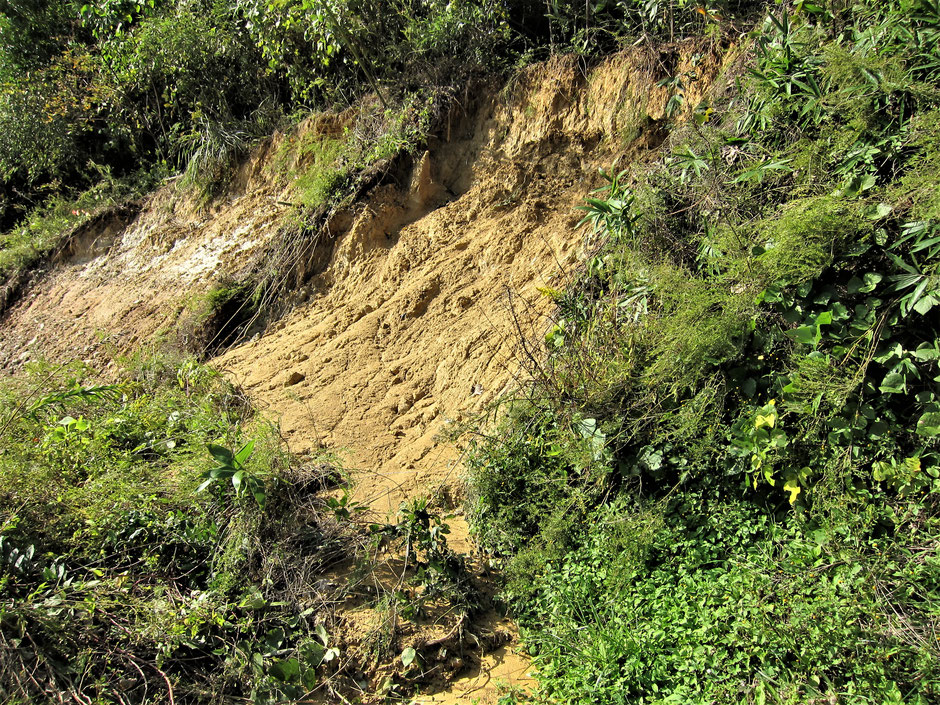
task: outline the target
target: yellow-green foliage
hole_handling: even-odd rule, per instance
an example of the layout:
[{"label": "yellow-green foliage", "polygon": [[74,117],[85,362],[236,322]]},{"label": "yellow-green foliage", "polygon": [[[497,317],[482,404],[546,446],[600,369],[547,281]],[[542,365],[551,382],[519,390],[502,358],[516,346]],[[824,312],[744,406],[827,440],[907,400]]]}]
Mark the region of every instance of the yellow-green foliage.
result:
[{"label": "yellow-green foliage", "polygon": [[5,279],[15,272],[29,267],[52,251],[60,241],[63,232],[88,218],[70,203],[57,199],[45,212],[32,214],[28,219],[6,233],[0,235],[0,279]]},{"label": "yellow-green foliage", "polygon": [[713,281],[700,278],[687,271],[666,263],[656,269],[653,287],[658,305],[655,323],[650,325],[652,363],[645,373],[650,393],[657,396],[663,394],[675,395],[695,388],[708,367],[724,363],[739,353],[742,337],[756,311],[752,294],[736,292],[721,280]]},{"label": "yellow-green foliage", "polygon": [[940,180],[940,109],[934,109],[915,116],[911,123],[910,145],[915,154],[911,161],[909,169],[900,180],[891,186],[891,200],[910,207],[910,216],[912,220],[940,221],[940,191],[935,186]]},{"label": "yellow-green foliage", "polygon": [[292,185],[297,206],[304,211],[310,211],[324,205],[341,201],[346,194],[342,190],[349,185],[356,173],[367,169],[376,163],[413,150],[426,139],[429,133],[435,100],[433,94],[416,93],[406,96],[396,108],[381,109],[377,106],[364,107],[351,125],[344,128],[341,135],[319,133],[316,128],[308,129],[300,128],[297,134],[283,139],[273,161],[274,168],[287,178]]},{"label": "yellow-green foliage", "polygon": [[349,143],[348,134],[341,138],[319,134],[314,130],[302,130],[296,135],[286,137],[280,145],[274,159],[274,167],[290,181],[295,195],[296,203],[303,208],[311,210],[325,204],[336,195],[336,191],[348,173],[348,153]]},{"label": "yellow-green foliage", "polygon": [[859,203],[830,195],[799,199],[789,202],[775,215],[756,224],[752,241],[760,253],[742,270],[737,269],[738,276],[747,277],[747,266],[754,275],[753,280],[760,289],[778,281],[799,284],[816,276],[832,263],[834,258],[845,242],[863,237],[866,223],[861,216]]},{"label": "yellow-green foliage", "polygon": [[316,149],[311,150],[312,157],[308,163],[302,167],[294,183],[294,188],[299,204],[305,208],[315,208],[328,202],[335,194],[337,189],[346,177],[346,172],[341,168],[337,166],[337,161],[343,150],[343,143],[338,140],[325,139],[316,145]]}]

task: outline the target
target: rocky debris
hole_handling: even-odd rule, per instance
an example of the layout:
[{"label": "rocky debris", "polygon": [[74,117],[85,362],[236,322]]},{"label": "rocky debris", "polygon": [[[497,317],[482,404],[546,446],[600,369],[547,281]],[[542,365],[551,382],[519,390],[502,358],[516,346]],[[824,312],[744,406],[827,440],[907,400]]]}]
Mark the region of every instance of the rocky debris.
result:
[{"label": "rocky debris", "polygon": [[288,387],[293,386],[305,380],[307,378],[304,374],[297,371],[292,371],[288,376],[284,382],[283,386]]}]

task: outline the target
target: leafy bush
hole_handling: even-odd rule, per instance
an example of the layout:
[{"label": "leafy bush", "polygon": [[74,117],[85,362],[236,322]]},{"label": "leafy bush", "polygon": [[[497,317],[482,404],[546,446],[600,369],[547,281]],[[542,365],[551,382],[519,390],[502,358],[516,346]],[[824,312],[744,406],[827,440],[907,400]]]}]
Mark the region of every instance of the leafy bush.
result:
[{"label": "leafy bush", "polygon": [[[119,692],[131,699],[178,698],[219,701],[233,694],[252,694],[256,702],[299,696],[320,682],[336,652],[325,628],[331,615],[311,609],[305,602],[312,593],[310,567],[328,564],[344,554],[356,532],[336,523],[322,502],[282,481],[287,477],[314,491],[326,480],[315,471],[298,469],[283,449],[275,429],[253,415],[244,397],[211,370],[186,359],[142,358],[128,365],[120,381],[106,386],[89,383],[85,368],[33,365],[31,378],[8,381],[0,390],[0,435],[3,439],[0,504],[0,690],[15,699],[43,698],[46,692],[70,693],[76,700],[109,699]],[[204,476],[231,480],[197,492]],[[224,446],[242,448],[233,456]]]},{"label": "leafy bush", "polygon": [[[674,499],[652,505],[638,526],[630,524],[639,509],[622,501],[598,512],[585,544],[535,578],[538,596],[525,606],[545,622],[526,636],[550,696],[559,702],[629,702],[641,699],[652,702],[754,702],[764,699],[795,703],[825,697],[865,698],[864,702],[893,702],[899,692],[906,702],[930,702],[940,683],[935,664],[936,646],[928,642],[932,605],[937,598],[937,567],[909,561],[925,538],[935,550],[936,502],[918,511],[918,516],[883,514],[901,534],[887,541],[877,524],[869,529],[857,523],[821,527],[806,518],[788,521],[770,508],[732,497],[717,497],[712,487],[684,490]],[[927,602],[902,596],[911,589],[928,589]],[[912,631],[899,631],[900,618]]]},{"label": "leafy bush", "polygon": [[[752,68],[736,94],[711,98],[678,133],[663,161],[647,171],[602,174],[608,185],[586,202],[589,254],[583,272],[557,300],[557,316],[540,355],[534,341],[526,341],[532,383],[520,394],[535,411],[513,412],[473,446],[469,459],[470,513],[479,541],[507,564],[506,596],[521,618],[547,696],[562,702],[808,702],[816,700],[923,703],[937,699],[938,513],[940,490],[938,366],[936,201],[923,180],[936,176],[934,130],[926,124],[937,108],[934,38],[940,19],[933,2],[781,7],[756,30]],[[588,440],[596,463],[586,471],[569,450]]]}]

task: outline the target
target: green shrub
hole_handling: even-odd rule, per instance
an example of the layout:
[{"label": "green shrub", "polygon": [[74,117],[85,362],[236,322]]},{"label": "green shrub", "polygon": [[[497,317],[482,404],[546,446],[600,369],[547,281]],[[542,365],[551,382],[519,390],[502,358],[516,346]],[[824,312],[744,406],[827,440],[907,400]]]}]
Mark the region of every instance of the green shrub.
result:
[{"label": "green shrub", "polygon": [[[888,702],[899,689],[907,702],[929,703],[940,685],[940,678],[927,639],[938,576],[935,568],[909,568],[907,554],[919,540],[888,541],[854,526],[814,527],[814,523],[774,516],[774,512],[738,499],[718,497],[709,489],[687,491],[650,514],[627,503],[616,503],[592,516],[586,544],[540,574],[530,573],[538,587],[528,609],[533,611],[533,627],[526,636],[549,696],[560,702],[659,702],[770,701],[796,703],[822,697],[866,698],[865,702]],[[901,597],[912,581],[933,592],[927,603]],[[905,635],[897,630],[894,609],[903,609],[913,631]],[[902,519],[897,529],[908,532],[913,526]],[[891,544],[890,557],[877,549]],[[928,514],[936,522],[935,504]]]},{"label": "green shrub", "polygon": [[[561,702],[929,703],[939,696],[936,631],[940,586],[936,559],[940,488],[937,307],[940,303],[940,248],[932,184],[936,146],[929,120],[936,109],[938,8],[928,3],[860,3],[840,9],[797,3],[791,13],[775,12],[757,31],[753,69],[735,94],[711,104],[678,138],[672,151],[647,171],[622,172],[587,202],[590,257],[568,291],[552,293],[558,313],[541,352],[529,342],[531,381],[519,395],[533,402],[536,412],[512,413],[477,442],[469,458],[470,516],[478,536],[506,567],[505,596],[520,618],[546,697]],[[599,461],[584,473],[571,448],[586,448]]]},{"label": "green shrub", "polygon": [[[310,568],[335,561],[356,533],[334,522],[310,494],[325,478],[293,466],[274,427],[255,417],[245,398],[214,371],[191,360],[143,357],[127,362],[119,383],[101,386],[88,381],[89,369],[33,364],[30,378],[14,378],[0,387],[0,485],[0,619],[5,637],[0,647],[0,690],[13,698],[42,698],[44,689],[77,693],[84,699],[108,698],[120,690],[129,698],[193,698],[216,703],[251,693],[257,703],[298,696],[321,681],[332,645],[323,624],[330,616],[308,608]],[[228,447],[243,448],[227,476],[218,461]],[[204,478],[229,480],[199,487]],[[286,476],[308,490],[292,488]]]}]

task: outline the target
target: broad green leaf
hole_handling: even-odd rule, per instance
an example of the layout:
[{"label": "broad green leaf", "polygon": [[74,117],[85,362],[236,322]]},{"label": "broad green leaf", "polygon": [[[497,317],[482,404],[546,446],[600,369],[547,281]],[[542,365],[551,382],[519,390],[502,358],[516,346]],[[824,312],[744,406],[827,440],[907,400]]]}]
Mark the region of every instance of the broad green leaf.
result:
[{"label": "broad green leaf", "polygon": [[885,203],[879,203],[868,212],[868,218],[872,220],[879,220],[888,216],[893,210],[891,206]]},{"label": "broad green leaf", "polygon": [[646,465],[649,470],[654,472],[660,469],[663,465],[663,454],[648,446],[644,450],[640,457],[641,462]]},{"label": "broad green leaf", "polygon": [[766,693],[766,689],[763,681],[760,681],[757,686],[755,698],[755,705],[766,705],[767,701]]},{"label": "broad green leaf", "polygon": [[312,668],[308,668],[303,672],[302,679],[303,685],[308,691],[312,691],[317,687],[319,679],[316,671]]},{"label": "broad green leaf", "polygon": [[316,635],[325,647],[328,643],[328,635],[325,628],[322,624],[317,624],[314,630]]},{"label": "broad green leaf", "polygon": [[902,393],[905,391],[906,383],[905,377],[901,374],[892,371],[885,376],[878,389],[884,393]]},{"label": "broad green leaf", "polygon": [[284,682],[288,682],[300,676],[300,666],[299,662],[295,657],[284,661],[280,661],[271,666],[268,672],[273,677]]},{"label": "broad green leaf", "polygon": [[300,650],[300,654],[306,664],[313,667],[317,667],[322,663],[324,655],[326,651],[325,647],[321,644],[315,641],[311,641],[305,643]]},{"label": "broad green leaf", "polygon": [[776,416],[772,414],[765,415],[758,414],[755,419],[755,428],[759,429],[766,427],[773,428],[775,424],[776,420]]},{"label": "broad green leaf", "polygon": [[242,601],[238,606],[243,609],[257,610],[265,608],[268,604],[267,600],[262,595],[259,590],[253,589],[251,593],[246,597]]},{"label": "broad green leaf", "polygon": [[250,456],[253,450],[255,444],[255,440],[251,440],[242,447],[234,456],[234,465],[238,467],[242,466]]},{"label": "broad green leaf", "polygon": [[875,420],[868,429],[868,435],[872,438],[878,440],[888,433],[889,425],[882,420]]},{"label": "broad green leaf", "polygon": [[920,314],[925,315],[940,302],[937,298],[934,297],[933,293],[930,293],[917,300],[913,305],[912,308]]},{"label": "broad green leaf", "polygon": [[930,411],[923,414],[917,422],[916,429],[916,434],[927,437],[932,437],[940,435],[940,412],[936,411]]},{"label": "broad green leaf", "polygon": [[223,465],[232,465],[234,457],[230,450],[221,446],[213,444],[208,444],[208,449],[211,456],[218,462]]},{"label": "broad green leaf", "polygon": [[580,432],[584,437],[591,438],[596,432],[597,423],[595,418],[585,418],[580,423]]},{"label": "broad green leaf", "polygon": [[909,478],[912,477],[920,472],[921,468],[921,459],[917,456],[904,458],[903,464]]},{"label": "broad green leaf", "polygon": [[417,651],[412,647],[408,647],[403,650],[400,657],[402,662],[404,666],[408,667],[416,660],[417,656]]},{"label": "broad green leaf", "polygon": [[771,445],[776,448],[784,448],[787,444],[788,438],[785,432],[778,428],[776,428],[771,431],[770,438]]},{"label": "broad green leaf", "polygon": [[865,273],[863,276],[863,283],[859,290],[860,293],[871,293],[883,279],[883,275],[876,273]]},{"label": "broad green leaf", "polygon": [[875,480],[880,482],[893,475],[893,469],[889,464],[881,461],[878,461],[872,464],[872,475]]},{"label": "broad green leaf", "polygon": [[564,347],[565,341],[564,329],[560,326],[556,325],[546,336],[545,341],[547,345],[556,348]]},{"label": "broad green leaf", "polygon": [[819,331],[817,326],[813,325],[803,325],[791,331],[793,337],[800,343],[811,345],[815,345],[817,341],[817,336]]},{"label": "broad green leaf", "polygon": [[890,361],[900,359],[904,357],[904,348],[899,344],[892,345],[894,346],[888,345],[875,355],[872,359],[882,365],[887,365]]}]

